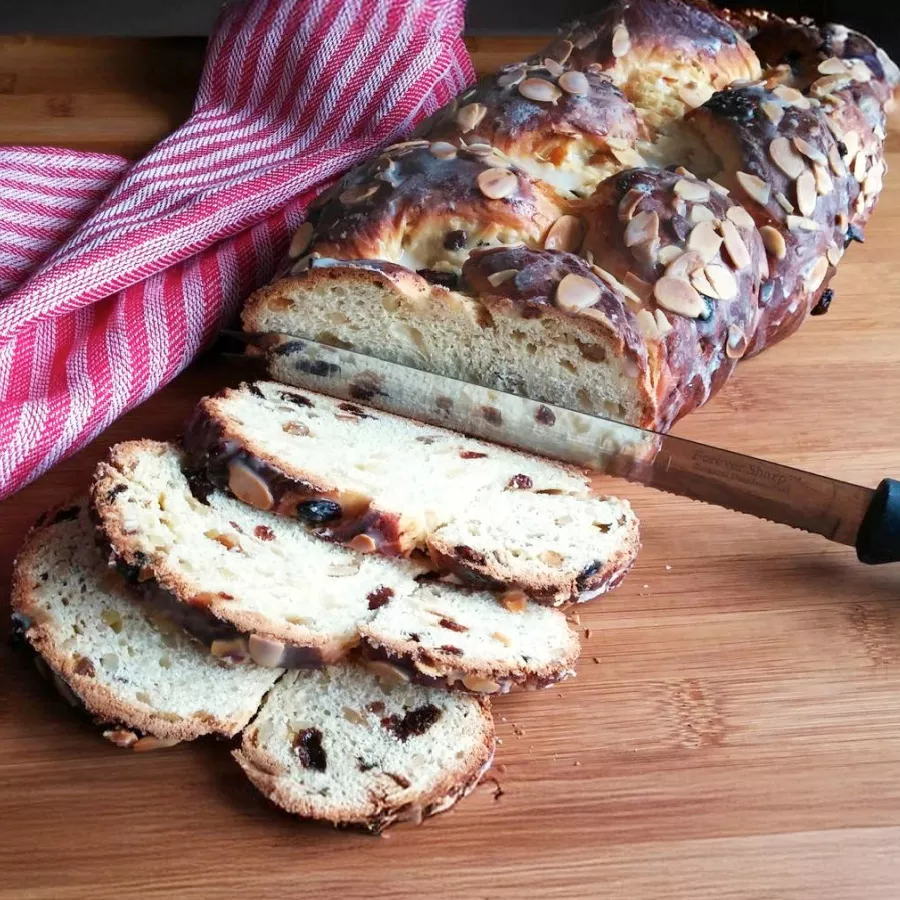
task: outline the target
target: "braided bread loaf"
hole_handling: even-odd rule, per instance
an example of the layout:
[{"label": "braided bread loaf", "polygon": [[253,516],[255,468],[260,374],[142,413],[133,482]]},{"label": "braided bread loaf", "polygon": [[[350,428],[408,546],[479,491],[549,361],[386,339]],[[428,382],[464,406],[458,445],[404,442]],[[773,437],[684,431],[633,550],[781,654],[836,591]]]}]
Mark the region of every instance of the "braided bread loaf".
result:
[{"label": "braided bread loaf", "polygon": [[534,57],[481,80],[422,125],[412,138],[351,172],[319,201],[293,239],[289,259],[274,282],[250,297],[242,318],[245,331],[305,336],[584,411],[660,429],[706,401],[725,381],[739,361],[790,335],[816,306],[827,309],[829,281],[848,242],[860,237],[882,186],[886,113],[900,75],[896,66],[867,38],[840,26],[782,19],[760,12],[717,12],[698,0],[617,0],[595,18],[575,26]]}]

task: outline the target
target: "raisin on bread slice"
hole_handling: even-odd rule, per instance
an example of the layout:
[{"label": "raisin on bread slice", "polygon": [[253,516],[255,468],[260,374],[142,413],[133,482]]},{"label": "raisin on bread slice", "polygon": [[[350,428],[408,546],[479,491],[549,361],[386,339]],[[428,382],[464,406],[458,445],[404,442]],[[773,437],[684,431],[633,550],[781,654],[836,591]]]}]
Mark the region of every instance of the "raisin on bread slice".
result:
[{"label": "raisin on bread slice", "polygon": [[214,484],[251,505],[308,522],[320,535],[355,545],[372,543],[386,556],[426,551],[440,570],[487,587],[523,589],[534,600],[556,604],[596,596],[620,581],[634,560],[639,544],[637,519],[627,501],[591,496],[585,474],[577,469],[355,404],[268,381],[229,389],[201,401],[187,426],[184,443],[192,466],[202,469]]},{"label": "raisin on bread slice", "polygon": [[134,602],[133,591],[117,573],[110,571],[95,543],[86,501],[48,513],[29,535],[14,565],[12,600],[14,628],[36,652],[62,695],[71,702],[84,708],[105,727],[104,736],[121,746],[143,751],[211,734],[233,737],[251,718],[282,670],[246,665],[235,669],[216,659],[178,628]]},{"label": "raisin on bread slice", "polygon": [[376,834],[395,821],[419,821],[423,818],[446,810],[474,788],[491,763],[495,745],[494,726],[487,700],[464,694],[407,685],[386,688],[370,673],[356,664],[343,664],[316,671],[289,671],[269,694],[259,713],[243,734],[241,748],[232,753],[252,783],[274,803],[288,812],[342,826],[361,827]]},{"label": "raisin on bread slice", "polygon": [[[213,489],[194,494],[183,468],[184,455],[171,444],[142,441],[117,445],[98,468],[91,491],[100,534],[116,564],[143,589],[144,596],[210,646],[215,655],[250,655],[258,664],[294,668],[320,665],[342,659],[363,640],[398,658],[415,678],[421,664],[430,678],[439,677],[469,690],[505,691],[515,685],[544,686],[570,676],[578,653],[578,638],[559,610],[533,603],[503,603],[493,594],[422,579],[434,577],[413,561],[366,554],[317,538],[301,523],[260,510]],[[411,645],[409,628],[433,619],[440,627],[419,633]],[[391,607],[402,602],[409,615],[393,617]]]}]

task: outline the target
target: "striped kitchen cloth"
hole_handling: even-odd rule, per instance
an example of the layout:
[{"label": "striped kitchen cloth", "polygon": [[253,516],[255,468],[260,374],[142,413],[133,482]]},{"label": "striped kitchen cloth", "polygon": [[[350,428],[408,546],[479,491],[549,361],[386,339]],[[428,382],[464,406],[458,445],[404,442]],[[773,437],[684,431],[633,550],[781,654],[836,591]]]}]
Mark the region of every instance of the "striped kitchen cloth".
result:
[{"label": "striped kitchen cloth", "polygon": [[0,147],[0,498],[10,494],[80,447],[175,376],[231,317],[248,293],[269,279],[312,198],[349,167],[397,139],[464,88],[474,75],[462,38],[464,0],[251,0],[226,7],[210,41],[199,90],[190,119],[135,165],[113,156],[45,148]]}]

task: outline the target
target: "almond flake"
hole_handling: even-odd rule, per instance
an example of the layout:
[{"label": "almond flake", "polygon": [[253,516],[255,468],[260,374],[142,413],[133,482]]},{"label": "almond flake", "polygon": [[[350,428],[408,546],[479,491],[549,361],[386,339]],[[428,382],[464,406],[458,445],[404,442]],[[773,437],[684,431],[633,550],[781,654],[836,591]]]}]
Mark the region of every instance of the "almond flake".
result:
[{"label": "almond flake", "polygon": [[584,235],[584,230],[580,219],[571,215],[563,215],[554,222],[547,234],[544,241],[544,249],[566,252],[576,252],[580,246]]},{"label": "almond flake", "polygon": [[760,227],[759,232],[766,250],[774,257],[779,260],[784,259],[787,252],[787,248],[785,240],[781,232],[776,228],[769,225]]},{"label": "almond flake", "polygon": [[867,170],[867,157],[865,152],[861,150],[858,152],[854,161],[853,172],[854,177],[859,183],[863,183],[865,179]]},{"label": "almond flake", "polygon": [[853,81],[857,82],[866,83],[872,80],[873,74],[871,70],[863,60],[859,59],[855,59],[850,67],[849,75]]},{"label": "almond flake", "polygon": [[629,168],[635,168],[642,167],[645,162],[640,154],[635,150],[631,148],[627,148],[623,150],[618,150],[612,147],[610,147],[612,154],[620,164]]},{"label": "almond flake", "polygon": [[456,114],[456,121],[464,134],[476,128],[484,118],[487,112],[486,105],[479,103],[472,103],[464,106],[459,109]]},{"label": "almond flake", "polygon": [[590,85],[586,76],[581,71],[569,71],[559,77],[558,84],[566,93],[573,95],[585,95],[589,93],[590,89]]},{"label": "almond flake", "polygon": [[518,90],[520,94],[528,99],[538,102],[544,102],[555,103],[562,95],[562,91],[555,85],[551,82],[543,79],[530,77],[518,84]]},{"label": "almond flake", "polygon": [[805,171],[806,165],[803,159],[796,151],[786,137],[781,136],[772,140],[769,146],[769,155],[779,168],[791,179],[796,179]]},{"label": "almond flake", "polygon": [[838,245],[832,245],[828,250],[826,254],[829,263],[834,266],[837,266],[843,254],[843,252]]},{"label": "almond flake", "polygon": [[737,282],[731,271],[726,266],[715,264],[710,264],[705,267],[704,272],[714,292],[712,296],[721,300],[729,300],[734,298],[737,294]]},{"label": "almond flake", "polygon": [[657,308],[654,312],[654,316],[656,320],[657,327],[662,338],[664,336],[673,330],[672,324],[661,309]]},{"label": "almond flake", "polygon": [[820,62],[817,68],[819,73],[826,75],[844,74],[848,71],[849,67],[845,60],[837,57],[831,57]]},{"label": "almond flake", "polygon": [[809,88],[810,92],[814,97],[821,98],[850,86],[852,80],[848,72],[843,74],[827,75],[822,77],[813,82]]},{"label": "almond flake", "polygon": [[704,261],[700,254],[694,251],[687,251],[682,253],[668,264],[665,273],[665,277],[687,280],[690,275],[703,267]]},{"label": "almond flake", "polygon": [[612,53],[614,57],[619,58],[627,54],[631,47],[630,38],[628,30],[624,23],[619,23],[613,31],[612,40]]},{"label": "almond flake", "polygon": [[661,248],[658,254],[658,261],[661,265],[666,266],[682,255],[683,255],[684,251],[682,247],[676,244],[672,244]]},{"label": "almond flake", "polygon": [[752,216],[741,206],[734,205],[727,210],[726,217],[739,227],[750,230],[755,228],[756,224]]},{"label": "almond flake", "polygon": [[817,193],[822,196],[827,196],[833,189],[833,181],[827,169],[824,165],[814,164],[813,169]]},{"label": "almond flake", "polygon": [[794,215],[787,215],[786,220],[788,229],[793,232],[806,231],[816,231],[820,230],[819,224],[815,221],[807,218]]},{"label": "almond flake", "polygon": [[804,281],[804,288],[811,293],[817,290],[821,285],[828,271],[828,260],[824,257],[820,257],[816,262],[812,269]]},{"label": "almond flake", "polygon": [[713,259],[718,254],[723,238],[717,234],[712,222],[701,222],[692,229],[687,241],[687,245],[690,250],[697,252],[705,263]]},{"label": "almond flake", "polygon": [[682,178],[673,187],[674,192],[684,198],[684,200],[694,202],[704,202],[709,199],[710,193],[710,189],[707,185],[694,181]]},{"label": "almond flake", "polygon": [[784,108],[775,102],[770,100],[768,100],[761,103],[760,106],[763,112],[771,122],[775,125],[779,123],[784,115]]},{"label": "almond flake", "polygon": [[640,243],[657,238],[659,233],[659,217],[656,211],[646,211],[637,214],[627,224],[624,235],[624,243],[626,247],[632,247]]},{"label": "almond flake", "polygon": [[706,313],[707,307],[700,294],[687,281],[668,277],[663,277],[657,281],[654,287],[654,295],[660,306],[669,311],[690,318],[697,318]]},{"label": "almond flake", "polygon": [[647,340],[657,340],[660,335],[654,316],[648,309],[640,309],[635,316],[635,321],[642,336]]},{"label": "almond flake", "polygon": [[564,67],[554,59],[548,57],[543,59],[543,67],[548,71],[551,76],[558,78],[565,72]]},{"label": "almond flake", "polygon": [[481,193],[488,198],[497,200],[506,198],[518,189],[518,180],[516,175],[507,169],[492,168],[481,172],[476,180]]},{"label": "almond flake", "polygon": [[736,227],[730,219],[724,219],[721,224],[725,248],[735,268],[740,271],[750,266],[752,260],[748,249]]},{"label": "almond flake", "polygon": [[636,244],[630,248],[632,255],[639,264],[648,269],[654,268],[657,264],[657,255],[660,244],[659,237],[655,237]]},{"label": "almond flake", "polygon": [[718,183],[712,179],[708,178],[706,182],[715,192],[721,195],[726,196],[730,193],[729,189]]},{"label": "almond flake", "polygon": [[860,139],[859,134],[855,131],[848,131],[844,133],[842,140],[845,147],[845,152],[842,157],[849,168],[852,161],[856,156],[860,148]]},{"label": "almond flake", "polygon": [[785,212],[789,214],[794,213],[795,208],[791,201],[787,198],[785,194],[779,191],[775,193],[775,199]]},{"label": "almond flake", "polygon": [[429,149],[433,156],[439,159],[452,159],[456,157],[457,153],[457,148],[452,144],[447,142],[440,141],[431,143]]},{"label": "almond flake", "polygon": [[701,268],[693,273],[690,277],[691,284],[700,294],[716,300],[715,289],[710,282],[704,270]]},{"label": "almond flake", "polygon": [[748,344],[747,338],[742,329],[734,324],[730,324],[728,328],[725,352],[728,357],[732,359],[740,359],[745,354]]},{"label": "almond flake", "polygon": [[737,171],[736,177],[740,185],[748,196],[760,204],[764,206],[769,202],[771,190],[768,184],[757,176],[743,171]]},{"label": "almond flake", "polygon": [[693,224],[697,224],[702,221],[715,221],[716,217],[712,210],[705,206],[697,204],[692,206],[688,219]]},{"label": "almond flake", "polygon": [[833,174],[839,177],[842,177],[844,173],[844,167],[841,158],[838,146],[835,144],[830,147],[828,154],[828,158]]},{"label": "almond flake", "polygon": [[563,278],[557,287],[556,296],[556,305],[561,309],[571,312],[576,312],[594,305],[601,297],[601,288],[593,281],[581,275],[570,273]]},{"label": "almond flake", "polygon": [[524,65],[518,65],[500,73],[497,79],[497,83],[499,87],[503,88],[515,86],[524,79],[526,72]]},{"label": "almond flake", "polygon": [[647,196],[646,192],[633,188],[623,196],[619,203],[618,210],[618,216],[620,221],[628,221],[632,218],[639,203]]},{"label": "almond flake", "polygon": [[814,213],[818,196],[816,185],[816,178],[812,171],[807,170],[796,180],[796,186],[797,205],[802,215],[811,217]]},{"label": "almond flake", "polygon": [[572,52],[574,46],[572,42],[566,39],[562,39],[553,43],[548,52],[551,57],[561,64],[565,64]]},{"label": "almond flake", "polygon": [[487,280],[493,287],[497,287],[506,282],[514,278],[518,274],[518,270],[514,269],[508,269],[493,273],[487,276]]},{"label": "almond flake", "polygon": [[798,108],[805,109],[809,109],[809,101],[801,92],[794,88],[784,85],[779,85],[772,90],[773,95],[790,105]]}]

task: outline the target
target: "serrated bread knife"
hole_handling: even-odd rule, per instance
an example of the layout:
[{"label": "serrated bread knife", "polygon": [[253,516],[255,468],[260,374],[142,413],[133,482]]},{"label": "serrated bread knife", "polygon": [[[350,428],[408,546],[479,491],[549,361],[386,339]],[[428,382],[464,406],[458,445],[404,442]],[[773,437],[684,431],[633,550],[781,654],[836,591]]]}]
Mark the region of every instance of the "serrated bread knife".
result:
[{"label": "serrated bread knife", "polygon": [[860,561],[872,564],[900,560],[900,482],[885,478],[875,490],[723,449],[586,414],[355,352],[292,336],[268,334],[242,337],[263,354],[270,377],[350,402],[355,401],[469,435],[586,468],[821,535],[833,541],[855,547]]}]

